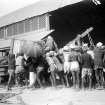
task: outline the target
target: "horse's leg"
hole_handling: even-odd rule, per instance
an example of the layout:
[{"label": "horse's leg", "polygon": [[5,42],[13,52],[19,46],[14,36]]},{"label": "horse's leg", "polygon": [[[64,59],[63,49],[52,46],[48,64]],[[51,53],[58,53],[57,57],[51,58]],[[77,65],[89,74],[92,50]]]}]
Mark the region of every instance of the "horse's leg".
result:
[{"label": "horse's leg", "polygon": [[72,71],[73,83],[73,87],[76,88],[76,71]]},{"label": "horse's leg", "polygon": [[25,85],[28,86],[28,84],[29,76],[28,78],[29,73],[25,72]]},{"label": "horse's leg", "polygon": [[11,86],[14,84],[11,84],[14,79],[14,76],[13,71],[10,71],[9,74],[9,79],[7,85],[7,90],[11,90]]},{"label": "horse's leg", "polygon": [[29,70],[28,69],[30,68],[26,67],[25,68],[24,77],[25,75],[24,79],[25,77],[25,86],[27,87],[29,83],[28,84],[29,76]]},{"label": "horse's leg", "polygon": [[56,81],[55,72],[56,68],[54,64],[50,64],[49,67],[50,74],[50,78],[52,86],[56,86]]},{"label": "horse's leg", "polygon": [[59,75],[61,82],[63,85],[64,87],[65,84],[65,82],[64,79],[65,81],[64,76],[64,72],[63,71],[59,71]]},{"label": "horse's leg", "polygon": [[50,77],[51,85],[54,86],[53,77],[52,79],[52,74],[51,72]]},{"label": "horse's leg", "polygon": [[44,87],[43,86],[41,82],[40,75],[43,70],[43,67],[38,67],[37,74],[36,72],[36,77],[37,81],[40,86],[40,87]]},{"label": "horse's leg", "polygon": [[33,88],[36,81],[36,73],[34,72],[29,72],[29,88]]},{"label": "horse's leg", "polygon": [[77,87],[79,90],[80,86],[80,76],[79,78],[80,74],[80,71],[76,71],[76,75]]},{"label": "horse's leg", "polygon": [[55,75],[55,71],[51,71],[51,75],[50,78],[52,85],[52,86],[56,87],[56,80]]},{"label": "horse's leg", "polygon": [[65,74],[66,86],[69,87],[68,75],[67,71]]},{"label": "horse's leg", "polygon": [[89,88],[91,91],[92,87],[92,75],[89,75]]}]

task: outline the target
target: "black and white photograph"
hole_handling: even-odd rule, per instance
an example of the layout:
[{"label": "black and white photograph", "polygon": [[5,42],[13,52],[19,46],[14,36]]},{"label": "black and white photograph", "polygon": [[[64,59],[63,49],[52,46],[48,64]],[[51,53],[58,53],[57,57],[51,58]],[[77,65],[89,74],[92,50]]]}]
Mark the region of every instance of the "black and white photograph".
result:
[{"label": "black and white photograph", "polygon": [[105,38],[105,0],[0,0],[0,105],[105,105]]}]

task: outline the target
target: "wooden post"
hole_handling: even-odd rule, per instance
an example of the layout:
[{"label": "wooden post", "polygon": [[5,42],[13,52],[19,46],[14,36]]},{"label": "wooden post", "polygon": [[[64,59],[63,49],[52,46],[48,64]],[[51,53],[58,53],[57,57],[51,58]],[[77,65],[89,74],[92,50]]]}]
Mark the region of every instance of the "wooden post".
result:
[{"label": "wooden post", "polygon": [[11,39],[10,51],[10,53],[13,53],[14,41],[14,39]]}]

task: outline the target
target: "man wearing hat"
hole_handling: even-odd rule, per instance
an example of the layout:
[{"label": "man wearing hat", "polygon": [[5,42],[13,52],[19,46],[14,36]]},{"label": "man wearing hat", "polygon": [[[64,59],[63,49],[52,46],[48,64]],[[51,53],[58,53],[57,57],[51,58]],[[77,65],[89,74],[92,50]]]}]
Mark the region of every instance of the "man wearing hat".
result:
[{"label": "man wearing hat", "polygon": [[102,42],[98,42],[96,45],[96,47],[94,49],[94,59],[95,73],[96,81],[98,86],[102,86],[103,82],[103,74],[102,76],[103,72],[103,66],[104,66],[103,62],[105,51],[102,47],[103,45],[103,43]]},{"label": "man wearing hat", "polygon": [[70,71],[70,61],[69,63],[70,50],[68,46],[64,46],[63,49],[64,62],[64,70],[66,83],[66,86],[69,87],[68,75]]},{"label": "man wearing hat", "polygon": [[57,52],[58,51],[58,47],[56,42],[55,41],[52,36],[48,36],[46,40],[45,49],[46,52],[51,51],[56,51]]}]

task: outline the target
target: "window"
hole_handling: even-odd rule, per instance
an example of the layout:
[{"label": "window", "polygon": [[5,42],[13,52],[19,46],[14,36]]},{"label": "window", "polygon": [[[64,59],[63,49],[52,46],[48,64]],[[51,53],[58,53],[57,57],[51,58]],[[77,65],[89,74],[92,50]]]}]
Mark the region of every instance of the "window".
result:
[{"label": "window", "polygon": [[46,28],[46,15],[42,15],[40,16],[39,17],[39,29]]},{"label": "window", "polygon": [[25,32],[29,32],[30,30],[30,21],[31,20],[27,19],[23,22],[25,22]]},{"label": "window", "polygon": [[13,23],[13,35],[17,35],[18,33],[18,26],[16,22],[14,25]]},{"label": "window", "polygon": [[33,17],[35,18],[31,18],[32,23],[31,21],[31,23],[32,31],[37,30],[38,30],[38,17]]},{"label": "window", "polygon": [[1,28],[0,31],[0,38],[4,38],[4,28]]},{"label": "window", "polygon": [[13,34],[13,25],[9,25],[8,27],[7,25],[7,36],[12,36]]},{"label": "window", "polygon": [[20,21],[22,22],[18,22],[18,23],[17,26],[18,24],[17,29],[17,34],[21,34],[24,33],[24,21]]},{"label": "window", "polygon": [[27,19],[24,20],[13,24],[11,24],[7,26],[0,28],[0,38],[3,38],[5,36],[9,37],[10,36],[17,35],[32,31],[37,31],[43,29],[45,29],[50,26],[47,26],[48,24],[47,25],[48,21],[47,23],[48,19],[45,17],[49,16],[45,14],[43,15],[42,15],[34,17]]}]

